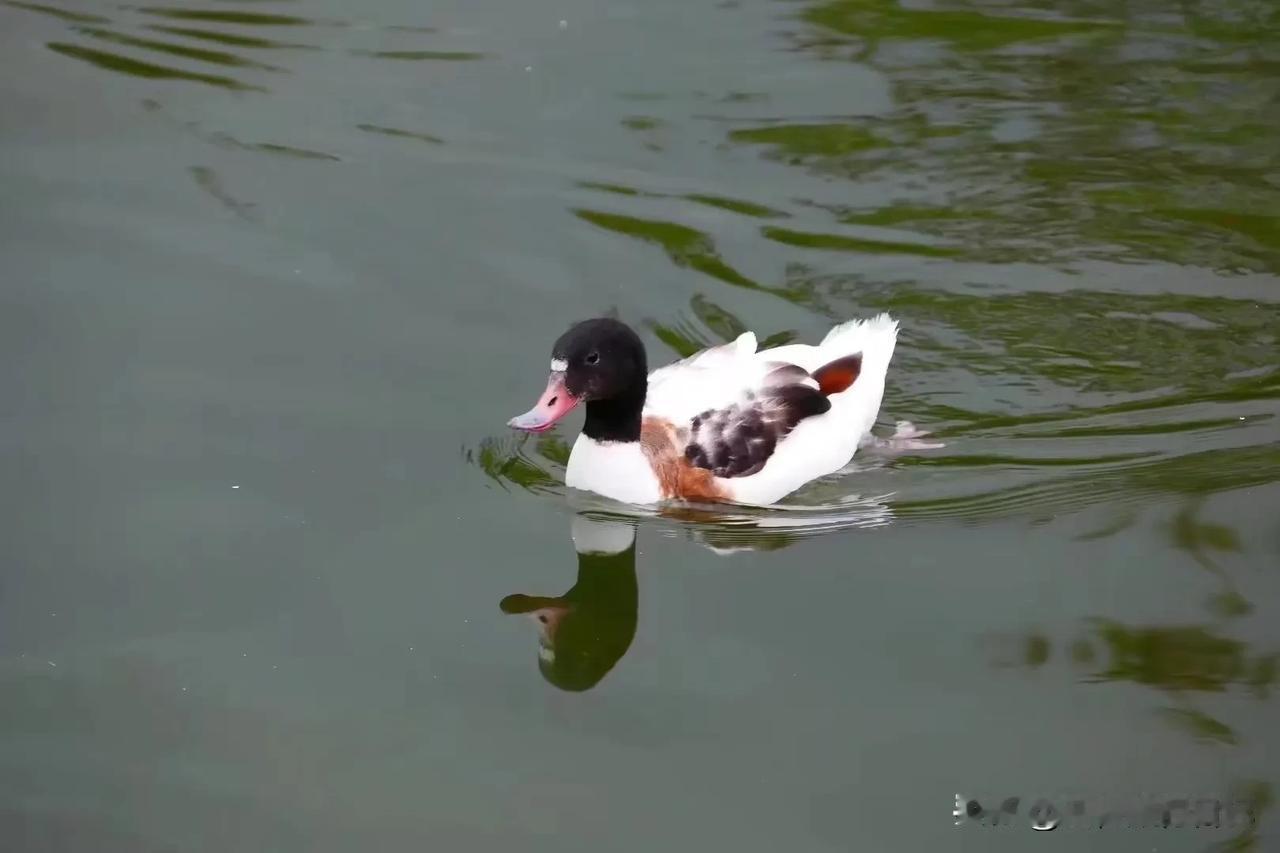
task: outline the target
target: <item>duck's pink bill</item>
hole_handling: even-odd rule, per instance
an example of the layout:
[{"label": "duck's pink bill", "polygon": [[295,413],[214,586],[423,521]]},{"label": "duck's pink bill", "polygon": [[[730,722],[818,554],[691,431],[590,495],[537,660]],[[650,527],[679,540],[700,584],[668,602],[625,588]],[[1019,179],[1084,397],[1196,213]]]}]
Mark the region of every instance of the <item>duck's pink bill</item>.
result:
[{"label": "duck's pink bill", "polygon": [[530,432],[541,432],[549,429],[575,407],[580,402],[577,398],[568,393],[564,383],[564,373],[555,372],[550,375],[546,389],[535,406],[527,412],[512,419],[507,423],[510,427]]}]

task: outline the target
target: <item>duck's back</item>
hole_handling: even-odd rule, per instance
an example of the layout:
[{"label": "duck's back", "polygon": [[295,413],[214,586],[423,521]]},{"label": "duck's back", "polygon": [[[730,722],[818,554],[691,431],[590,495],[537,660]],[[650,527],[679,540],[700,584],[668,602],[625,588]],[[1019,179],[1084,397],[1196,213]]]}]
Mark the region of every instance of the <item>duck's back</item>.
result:
[{"label": "duck's back", "polygon": [[[867,321],[855,320],[837,326],[816,346],[792,344],[758,352],[755,335],[748,332],[729,344],[707,350],[652,372],[644,412],[651,436],[657,428],[673,442],[664,450],[667,465],[677,452],[681,465],[712,474],[712,484],[721,499],[760,505],[773,503],[811,480],[833,473],[846,465],[875,422],[883,394],[885,376],[896,344],[897,322],[885,313]],[[698,476],[684,481],[701,483],[706,477]]]}]

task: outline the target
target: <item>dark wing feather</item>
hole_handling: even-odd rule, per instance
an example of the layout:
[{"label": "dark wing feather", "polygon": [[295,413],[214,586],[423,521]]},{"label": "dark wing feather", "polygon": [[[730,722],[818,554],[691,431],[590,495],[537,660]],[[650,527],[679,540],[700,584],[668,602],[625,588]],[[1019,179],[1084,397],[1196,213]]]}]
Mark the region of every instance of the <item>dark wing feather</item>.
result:
[{"label": "dark wing feather", "polygon": [[828,412],[831,404],[821,390],[813,385],[808,373],[795,365],[783,365],[768,374],[762,388],[727,407],[703,412],[690,422],[685,457],[691,465],[709,470],[717,477],[727,478],[748,476],[761,470],[782,440],[805,418]]}]

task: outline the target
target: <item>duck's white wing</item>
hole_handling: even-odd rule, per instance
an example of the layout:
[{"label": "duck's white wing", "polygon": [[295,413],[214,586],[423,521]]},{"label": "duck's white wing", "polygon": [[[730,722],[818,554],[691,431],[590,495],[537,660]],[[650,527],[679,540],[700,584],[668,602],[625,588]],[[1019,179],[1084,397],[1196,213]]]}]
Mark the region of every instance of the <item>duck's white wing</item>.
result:
[{"label": "duck's white wing", "polygon": [[751,332],[745,332],[732,342],[703,350],[687,358],[653,371],[650,375],[644,410],[645,416],[662,418],[682,427],[702,413],[733,405],[759,386],[768,372],[781,364],[759,357],[756,336]]},{"label": "duck's white wing", "polygon": [[665,420],[674,430],[675,448],[688,465],[707,470],[719,478],[744,478],[761,471],[784,440],[803,420],[828,413],[832,406],[829,396],[847,388],[856,379],[861,358],[857,354],[822,366],[812,373],[791,361],[780,360],[778,351],[757,352],[754,335],[746,333],[730,344],[706,350],[652,374],[645,409],[646,416]]}]

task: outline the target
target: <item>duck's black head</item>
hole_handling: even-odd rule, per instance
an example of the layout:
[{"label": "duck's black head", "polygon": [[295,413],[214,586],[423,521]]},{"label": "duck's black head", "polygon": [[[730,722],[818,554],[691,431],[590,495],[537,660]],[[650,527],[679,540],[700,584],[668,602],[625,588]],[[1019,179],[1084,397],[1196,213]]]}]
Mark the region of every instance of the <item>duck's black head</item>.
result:
[{"label": "duck's black head", "polygon": [[647,360],[644,346],[638,335],[627,324],[612,319],[600,318],[580,321],[563,334],[552,347],[551,372],[546,389],[534,409],[508,422],[511,427],[533,432],[545,431],[582,401],[588,405],[583,431],[588,437],[603,441],[631,441],[639,438],[641,412],[647,389]]},{"label": "duck's black head", "polygon": [[585,402],[623,397],[635,391],[637,383],[643,385],[647,377],[647,361],[644,346],[637,334],[626,324],[616,320],[602,318],[579,322],[563,334],[552,347],[552,368],[561,367],[565,375],[565,387],[570,394]]}]

